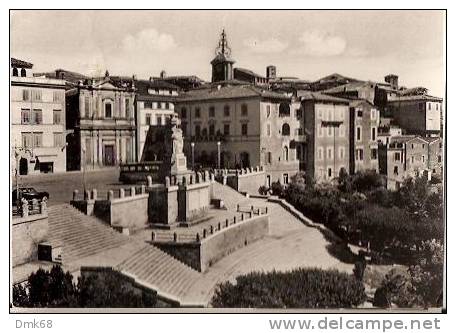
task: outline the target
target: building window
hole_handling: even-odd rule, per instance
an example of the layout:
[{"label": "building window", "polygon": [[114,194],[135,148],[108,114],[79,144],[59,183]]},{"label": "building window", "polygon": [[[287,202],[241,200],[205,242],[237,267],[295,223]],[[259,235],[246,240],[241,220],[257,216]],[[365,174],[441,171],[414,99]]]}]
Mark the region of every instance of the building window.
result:
[{"label": "building window", "polygon": [[339,147],[339,158],[342,159],[344,158],[345,152],[345,148],[343,147]]},{"label": "building window", "polygon": [[12,72],[12,76],[13,76],[17,77],[18,75],[18,69],[14,67]]},{"label": "building window", "polygon": [[34,147],[42,147],[42,145],[43,133],[39,132],[40,133],[33,133],[33,143]]},{"label": "building window", "polygon": [[54,147],[62,147],[64,146],[63,139],[63,133],[54,133]]},{"label": "building window", "polygon": [[200,108],[195,108],[195,118],[200,118],[201,114],[200,113]]},{"label": "building window", "polygon": [[271,112],[271,107],[272,106],[268,105],[266,107],[266,114],[269,119]]},{"label": "building window", "polygon": [[269,124],[267,124],[267,136],[270,137],[271,135],[271,125]]},{"label": "building window", "polygon": [[215,107],[211,106],[210,108],[209,106],[209,117],[211,118],[215,117]]},{"label": "building window", "polygon": [[357,126],[359,127],[356,127],[356,139],[357,141],[361,141],[362,139],[361,131],[361,127]]},{"label": "building window", "polygon": [[62,114],[61,110],[53,110],[53,124],[58,125],[62,124],[61,123],[61,114]]},{"label": "building window", "polygon": [[372,160],[376,160],[377,158],[377,149],[373,148],[372,150],[371,148],[371,158]]},{"label": "building window", "polygon": [[362,118],[363,114],[363,111],[361,110],[357,110],[357,117]]},{"label": "building window", "polygon": [[23,67],[21,70],[21,77],[26,77],[26,71]]},{"label": "building window", "polygon": [[442,159],[441,155],[438,155],[438,163],[441,163],[442,161]]},{"label": "building window", "polygon": [[287,173],[283,174],[283,182],[284,184],[288,184],[289,182],[289,178]]},{"label": "building window", "polygon": [[344,137],[345,135],[345,127],[342,123],[339,127],[339,137]]},{"label": "building window", "polygon": [[287,146],[285,146],[283,150],[283,156],[285,161],[288,161],[289,159],[289,150]]},{"label": "building window", "polygon": [[21,112],[21,124],[30,124],[30,110],[28,109],[22,109]]},{"label": "building window", "polygon": [[332,159],[332,149],[331,147],[327,147],[327,157],[328,159]]},{"label": "building window", "polygon": [[160,126],[161,124],[162,126],[162,117],[161,115],[157,115],[156,118],[156,124]]},{"label": "building window", "polygon": [[182,108],[181,111],[181,118],[186,119],[187,117],[187,110],[186,108]]},{"label": "building window", "polygon": [[440,104],[436,103],[436,108],[437,112],[439,109],[439,105]]},{"label": "building window", "polygon": [[62,102],[62,100],[63,92],[59,91],[54,91],[53,94],[53,102]]},{"label": "building window", "polygon": [[227,105],[225,105],[224,108],[224,115],[225,117],[229,117],[230,115],[230,107]]},{"label": "building window", "polygon": [[182,133],[185,138],[187,135],[187,124],[186,122],[182,122],[181,125]]},{"label": "building window", "polygon": [[330,125],[327,129],[328,136],[331,137],[332,135],[332,129],[333,129]]},{"label": "building window", "polygon": [[412,156],[411,158],[411,162],[413,165],[414,161],[414,156]]},{"label": "building window", "polygon": [[214,124],[210,124],[209,127],[209,134],[210,136],[214,136],[215,134],[215,128]]},{"label": "building window", "polygon": [[316,126],[318,126],[318,137],[323,137],[323,128],[321,124]]},{"label": "building window", "polygon": [[25,89],[23,90],[22,91],[22,100],[25,101],[29,101],[30,99],[30,90]]},{"label": "building window", "polygon": [[371,135],[372,141],[375,141],[376,139],[376,131],[377,131],[376,127],[372,127],[371,131]]},{"label": "building window", "polygon": [[162,106],[161,102],[157,102],[157,109],[161,109],[162,107]]},{"label": "building window", "polygon": [[398,152],[397,151],[394,155],[394,160],[396,161],[400,161],[400,153]]},{"label": "building window", "polygon": [[290,128],[289,124],[285,123],[282,126],[282,135],[285,136],[289,136],[290,134]]},{"label": "building window", "polygon": [[371,109],[371,119],[374,119],[374,121],[377,117],[377,110],[375,109]]},{"label": "building window", "polygon": [[332,178],[332,169],[330,166],[328,169],[328,178]]},{"label": "building window", "polygon": [[145,117],[145,124],[149,126],[151,125],[151,116],[150,114],[146,114]]},{"label": "building window", "polygon": [[421,159],[422,163],[426,162],[425,161],[425,157],[423,154]]},{"label": "building window", "polygon": [[169,102],[165,102],[165,107],[166,109],[170,109],[170,103]]},{"label": "building window", "polygon": [[224,124],[224,135],[230,135],[230,125],[228,124]]},{"label": "building window", "polygon": [[90,117],[90,99],[89,97],[85,97],[84,102],[85,113],[85,117],[88,118]]},{"label": "building window", "polygon": [[394,175],[398,175],[398,166],[394,166],[394,172],[393,170]]},{"label": "building window", "polygon": [[296,109],[295,112],[295,116],[297,119],[301,119],[302,117],[302,109],[300,108],[298,109]]},{"label": "building window", "polygon": [[318,160],[321,160],[319,161],[323,160],[323,149],[322,147],[318,147]]},{"label": "building window", "polygon": [[247,104],[242,104],[241,107],[241,115],[245,117],[246,116],[248,116],[248,109]]},{"label": "building window", "polygon": [[36,109],[35,108],[32,112],[32,123],[35,124],[42,124],[42,110]]},{"label": "building window", "polygon": [[125,101],[125,115],[128,120],[130,117],[130,99],[126,98]]},{"label": "building window", "polygon": [[42,91],[40,90],[32,90],[32,101],[41,101],[42,99]]},{"label": "building window", "polygon": [[267,163],[271,164],[272,162],[272,152],[268,152],[267,155]]},{"label": "building window", "polygon": [[243,124],[242,125],[241,129],[241,133],[243,136],[247,136],[248,134],[248,125],[249,124],[245,123]]},{"label": "building window", "polygon": [[112,104],[108,102],[109,103],[105,103],[105,118],[112,118]]},{"label": "building window", "polygon": [[361,161],[363,161],[363,156],[364,158],[363,154],[363,152],[364,154],[363,149],[356,149],[356,160]]},{"label": "building window", "polygon": [[201,135],[201,130],[200,125],[195,125],[195,135],[196,137],[200,137]]},{"label": "building window", "polygon": [[425,109],[425,103],[420,103],[418,104],[419,110],[420,111],[426,110]]},{"label": "building window", "polygon": [[22,133],[22,147],[27,148],[31,148],[32,146],[32,133]]},{"label": "building window", "polygon": [[290,107],[288,103],[280,103],[279,108],[279,117],[289,117],[290,115]]}]

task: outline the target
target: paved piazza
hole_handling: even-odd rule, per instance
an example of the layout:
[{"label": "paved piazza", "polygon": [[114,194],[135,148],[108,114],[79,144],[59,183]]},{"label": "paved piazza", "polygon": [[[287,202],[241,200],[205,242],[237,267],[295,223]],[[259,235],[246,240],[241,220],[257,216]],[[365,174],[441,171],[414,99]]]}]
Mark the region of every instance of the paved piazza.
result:
[{"label": "paved piazza", "polygon": [[[46,191],[50,194],[49,205],[52,205],[64,203],[69,203],[72,198],[73,189],[78,189],[82,194],[83,188],[83,179],[85,178],[86,188],[90,190],[94,188],[98,190],[99,195],[105,195],[106,192],[111,189],[117,189],[123,187],[128,187],[119,182],[119,168],[108,168],[110,169],[96,170],[86,172],[84,177],[83,172],[73,172],[49,174],[40,174],[36,175],[20,176],[19,181],[19,186],[28,186],[33,187],[39,191]],[[13,177],[12,182],[13,189],[15,185],[15,180]]]}]

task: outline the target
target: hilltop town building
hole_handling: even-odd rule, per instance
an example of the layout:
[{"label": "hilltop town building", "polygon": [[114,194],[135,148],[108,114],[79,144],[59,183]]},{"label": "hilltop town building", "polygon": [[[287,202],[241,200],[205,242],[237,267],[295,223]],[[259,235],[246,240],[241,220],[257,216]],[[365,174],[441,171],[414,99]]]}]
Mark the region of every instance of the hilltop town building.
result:
[{"label": "hilltop town building", "polygon": [[378,129],[380,118],[380,114],[374,105],[365,100],[351,100],[350,105],[350,174],[366,170],[373,170],[378,172]]},{"label": "hilltop town building", "polygon": [[330,181],[339,176],[341,169],[349,170],[349,156],[350,152],[349,137],[350,122],[349,111],[349,102],[348,100],[326,95],[316,92],[308,92],[301,97],[303,117],[303,128],[306,138],[304,156],[305,163],[304,168],[306,175],[307,181],[324,182]]},{"label": "hilltop town building", "polygon": [[16,59],[11,58],[11,137],[12,151],[15,155],[12,159],[13,174],[17,168],[18,174],[24,175],[36,173],[61,172],[66,171],[65,140],[66,133],[65,128],[65,81],[33,76],[33,64]]}]

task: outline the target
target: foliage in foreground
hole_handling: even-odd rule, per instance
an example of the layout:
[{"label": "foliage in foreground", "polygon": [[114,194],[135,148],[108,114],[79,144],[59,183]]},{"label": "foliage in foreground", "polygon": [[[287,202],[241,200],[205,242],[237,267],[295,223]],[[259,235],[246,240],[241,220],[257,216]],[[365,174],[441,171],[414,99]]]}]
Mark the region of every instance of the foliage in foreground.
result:
[{"label": "foliage in foreground", "polygon": [[278,272],[260,273],[256,272],[237,277],[236,283],[226,282],[219,284],[212,301],[213,307],[264,308],[348,308],[357,306],[363,303],[366,298],[363,284],[350,275],[333,270],[305,269],[300,268],[289,272]]},{"label": "foliage in foreground", "polygon": [[54,265],[50,271],[39,269],[30,275],[25,286],[19,285],[13,287],[13,305],[17,307],[138,307],[154,307],[156,304],[156,294],[132,288],[131,283],[121,279],[115,273],[111,274],[104,274],[102,279],[99,275],[80,276],[77,284],[73,284],[73,278],[72,274],[68,272],[64,273],[60,266]]}]

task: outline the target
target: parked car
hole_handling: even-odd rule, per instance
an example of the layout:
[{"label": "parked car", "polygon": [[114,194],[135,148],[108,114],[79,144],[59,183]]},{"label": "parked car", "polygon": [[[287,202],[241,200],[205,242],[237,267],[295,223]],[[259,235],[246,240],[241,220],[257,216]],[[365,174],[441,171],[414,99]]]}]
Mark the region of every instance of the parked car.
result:
[{"label": "parked car", "polygon": [[[35,189],[31,187],[21,187],[23,188],[19,188],[19,199],[24,198],[27,200],[31,200],[36,199],[41,200],[45,198],[46,198],[47,201],[49,198],[49,193],[44,191],[40,192]],[[12,198],[13,204],[16,200],[17,196],[17,191],[15,188],[12,193]]]}]

